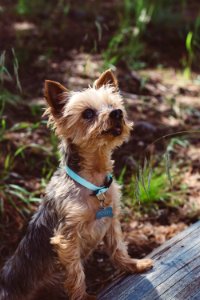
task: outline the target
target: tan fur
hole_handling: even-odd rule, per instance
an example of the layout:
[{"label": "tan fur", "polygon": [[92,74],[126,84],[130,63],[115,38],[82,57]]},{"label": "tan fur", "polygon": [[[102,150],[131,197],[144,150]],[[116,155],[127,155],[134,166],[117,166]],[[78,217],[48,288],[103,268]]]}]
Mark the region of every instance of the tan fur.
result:
[{"label": "tan fur", "polygon": [[98,89],[103,86],[108,85],[108,84],[113,86],[116,90],[117,92],[118,88],[118,83],[116,78],[110,69],[102,73],[100,77],[95,81],[93,86]]},{"label": "tan fur", "polygon": [[[79,175],[96,185],[100,186],[103,185],[106,175],[112,171],[113,167],[113,163],[111,159],[112,151],[128,138],[132,124],[127,119],[127,117],[120,94],[116,92],[117,80],[109,69],[95,82],[94,86],[80,92],[74,92],[70,93],[56,83],[49,82],[45,86],[45,93],[49,107],[46,112],[49,116],[53,124],[57,134],[62,142],[62,147],[67,150],[70,144],[75,145],[81,158],[79,165],[80,168]],[[98,244],[103,239],[113,262],[120,268],[129,272],[141,272],[147,270],[153,265],[151,259],[137,260],[131,259],[127,253],[127,248],[123,241],[121,229],[119,221],[120,207],[120,188],[114,181],[105,195],[105,206],[112,206],[114,215],[113,219],[106,217],[98,220],[94,218],[99,206],[99,201],[96,196],[91,196],[91,191],[81,186],[68,177],[63,170],[63,176],[62,180],[52,181],[50,187],[46,189],[49,196],[53,193],[54,205],[62,219],[59,225],[55,230],[54,237],[51,238],[51,243],[55,248],[58,255],[59,261],[65,270],[66,274],[65,287],[69,295],[71,300],[88,299],[95,299],[86,293],[84,269],[83,265],[85,261]],[[102,133],[115,125],[109,116],[114,109],[121,109],[123,113],[122,128],[122,134],[116,137],[109,134]],[[82,118],[82,113],[86,108],[91,108],[95,110],[97,114],[94,120],[91,122]],[[48,89],[54,90],[54,98],[48,99],[51,94]],[[55,91],[59,91],[58,92],[58,97],[55,96]],[[58,113],[58,107],[62,110]],[[59,93],[62,89],[62,94]]]}]

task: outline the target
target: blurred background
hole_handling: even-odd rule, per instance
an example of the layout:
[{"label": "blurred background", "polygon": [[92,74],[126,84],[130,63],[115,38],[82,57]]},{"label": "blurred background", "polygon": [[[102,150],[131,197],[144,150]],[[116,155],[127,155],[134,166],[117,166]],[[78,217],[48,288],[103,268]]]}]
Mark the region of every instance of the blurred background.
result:
[{"label": "blurred background", "polygon": [[[13,252],[25,229],[28,221],[38,206],[46,185],[59,162],[58,141],[54,133],[47,129],[47,120],[42,117],[45,105],[43,94],[44,79],[50,79],[58,81],[73,91],[88,87],[106,68],[112,68],[118,78],[121,92],[124,97],[129,117],[136,124],[130,140],[115,152],[115,177],[122,186],[122,225],[125,238],[129,245],[129,251],[132,256],[143,257],[165,241],[197,220],[200,215],[200,26],[200,4],[198,0],[103,0],[99,1],[35,0],[1,0],[0,5],[0,265]],[[111,266],[101,244],[86,266],[88,289],[92,292],[97,292],[120,274]]]}]

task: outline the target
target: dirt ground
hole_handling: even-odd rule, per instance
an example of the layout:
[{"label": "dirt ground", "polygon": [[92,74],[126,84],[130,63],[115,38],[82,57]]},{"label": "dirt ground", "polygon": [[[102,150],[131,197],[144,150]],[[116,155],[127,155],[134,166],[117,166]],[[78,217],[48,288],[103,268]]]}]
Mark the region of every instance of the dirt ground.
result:
[{"label": "dirt ground", "polygon": [[[199,219],[200,213],[200,141],[199,137],[200,129],[200,83],[198,74],[194,73],[189,81],[185,79],[177,63],[177,58],[183,50],[179,48],[175,55],[167,58],[161,67],[150,63],[149,67],[137,72],[131,71],[122,64],[115,71],[119,81],[119,87],[124,98],[129,117],[135,125],[129,141],[114,153],[115,165],[114,174],[118,180],[125,166],[126,170],[123,181],[122,215],[121,219],[124,237],[127,242],[130,255],[134,257],[140,258],[145,256],[168,239]],[[0,199],[1,203],[0,226],[0,265],[12,254],[24,232],[28,221],[37,208],[38,203],[26,199],[39,198],[44,194],[45,186],[58,164],[57,140],[46,126],[46,122],[42,115],[42,110],[45,105],[43,97],[43,87],[44,79],[58,80],[72,90],[84,89],[95,80],[103,68],[103,61],[101,53],[116,28],[115,18],[111,19],[109,13],[103,14],[105,27],[104,32],[105,36],[98,45],[98,51],[91,51],[98,36],[97,28],[91,24],[97,11],[100,17],[105,8],[109,11],[108,6],[112,6],[115,1],[105,2],[90,13],[72,7],[65,24],[58,23],[59,9],[52,18],[51,33],[45,25],[40,26],[38,17],[31,17],[17,16],[13,11],[13,3],[9,2],[2,7],[7,9],[0,20],[1,50],[7,50],[9,58],[13,57],[9,48],[15,47],[18,55],[20,67],[19,72],[20,80],[23,90],[22,95],[17,91],[15,81],[5,77],[2,93],[7,90],[11,93],[3,111],[2,118],[6,123],[6,127],[2,129],[0,144],[0,168],[2,172],[0,180]],[[137,202],[133,205],[129,200],[129,184],[132,174],[137,174],[138,166],[143,165],[145,157],[153,162],[153,169],[164,169],[163,157],[168,148],[171,157],[170,168],[175,175],[169,188],[171,195],[169,200],[156,199],[147,203],[143,202]],[[101,244],[86,264],[87,282],[89,292],[96,293],[114,279],[121,275],[111,264]],[[16,190],[16,186],[23,187],[24,191]],[[9,71],[12,65],[10,58],[8,64]],[[40,18],[45,17],[48,11],[41,14]],[[80,32],[80,23],[83,28]],[[70,27],[74,30],[65,30]]]}]

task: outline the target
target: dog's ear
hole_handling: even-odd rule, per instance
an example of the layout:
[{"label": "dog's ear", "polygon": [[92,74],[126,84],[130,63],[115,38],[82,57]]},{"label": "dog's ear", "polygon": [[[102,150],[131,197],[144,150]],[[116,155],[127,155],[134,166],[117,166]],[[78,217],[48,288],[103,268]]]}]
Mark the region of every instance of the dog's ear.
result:
[{"label": "dog's ear", "polygon": [[44,94],[47,102],[50,108],[50,110],[53,116],[56,118],[60,117],[62,114],[62,110],[66,102],[67,94],[69,91],[63,86],[59,83],[54,81],[49,80],[45,80]]},{"label": "dog's ear", "polygon": [[98,89],[104,85],[109,85],[113,86],[117,91],[118,89],[118,82],[116,78],[110,69],[108,70],[107,70],[101,74],[99,78],[94,82],[94,86],[97,90]]}]

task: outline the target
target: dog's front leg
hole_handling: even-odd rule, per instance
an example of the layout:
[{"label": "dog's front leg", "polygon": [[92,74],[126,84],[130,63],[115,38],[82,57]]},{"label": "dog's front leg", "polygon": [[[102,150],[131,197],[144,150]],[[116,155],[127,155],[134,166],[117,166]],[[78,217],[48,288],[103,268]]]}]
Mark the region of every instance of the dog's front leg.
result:
[{"label": "dog's front leg", "polygon": [[56,250],[58,257],[59,261],[64,268],[66,274],[66,278],[64,283],[64,287],[68,295],[71,300],[93,300],[97,298],[86,293],[85,276],[83,266],[81,261],[79,244],[78,239],[75,233],[70,233],[67,237],[58,234],[51,238],[51,244],[53,244]]},{"label": "dog's front leg", "polygon": [[133,259],[129,256],[127,251],[127,247],[124,241],[123,240],[120,222],[117,218],[113,218],[112,223],[104,239],[107,248],[113,262],[121,269],[127,272],[133,273],[137,273],[145,271],[151,268],[153,264],[152,260],[150,259]]}]

